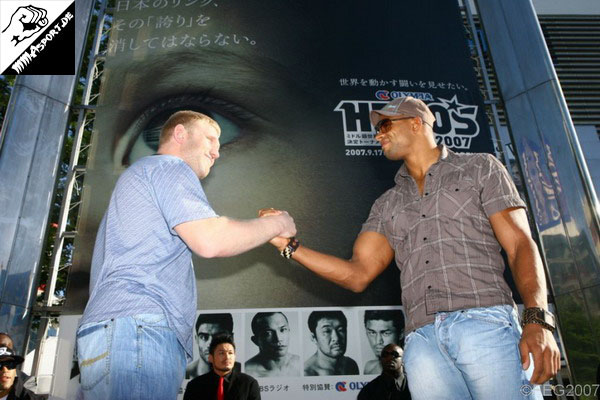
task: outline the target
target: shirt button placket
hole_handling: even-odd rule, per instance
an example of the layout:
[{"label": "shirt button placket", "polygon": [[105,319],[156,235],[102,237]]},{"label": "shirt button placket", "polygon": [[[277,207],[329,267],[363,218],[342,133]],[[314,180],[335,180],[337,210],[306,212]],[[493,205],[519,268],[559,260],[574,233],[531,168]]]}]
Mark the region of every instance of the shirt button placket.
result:
[{"label": "shirt button placket", "polygon": [[[429,243],[431,239],[431,232],[430,228],[432,223],[426,219],[429,211],[432,207],[429,206],[432,200],[430,194],[432,186],[432,174],[428,172],[425,183],[423,200],[421,204],[422,231],[422,236],[421,240],[423,245],[422,259],[424,263],[423,268],[427,269],[431,268],[431,247]],[[430,280],[425,282],[426,287],[428,292],[432,290],[434,282]]]},{"label": "shirt button placket", "polygon": [[[431,187],[431,173],[428,173],[428,179],[426,179],[424,189],[424,195],[420,205],[421,216],[423,219],[427,217],[425,216],[427,215],[425,211],[430,209],[429,205],[431,201],[429,188]],[[430,235],[429,224],[424,220],[422,220],[421,222],[422,230],[421,228],[422,236],[422,241],[426,244],[428,240],[428,236]]]}]

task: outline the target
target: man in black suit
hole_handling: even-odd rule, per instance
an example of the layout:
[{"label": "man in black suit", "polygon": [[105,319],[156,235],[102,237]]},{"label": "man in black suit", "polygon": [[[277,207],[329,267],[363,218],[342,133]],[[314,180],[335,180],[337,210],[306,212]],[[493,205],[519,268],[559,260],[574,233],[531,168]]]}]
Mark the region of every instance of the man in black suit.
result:
[{"label": "man in black suit", "polygon": [[381,353],[380,361],[382,368],[382,373],[376,378],[365,386],[360,392],[358,396],[358,400],[369,400],[373,399],[384,400],[410,400],[411,396],[408,387],[402,361],[403,351],[401,347],[393,343],[384,347]]},{"label": "man in black suit", "polygon": [[209,361],[212,366],[212,370],[205,374],[193,379],[188,384],[184,396],[184,400],[260,400],[261,397],[258,383],[255,379],[248,375],[240,372],[234,367],[235,363],[235,344],[231,335],[221,335],[213,337],[209,350]]}]

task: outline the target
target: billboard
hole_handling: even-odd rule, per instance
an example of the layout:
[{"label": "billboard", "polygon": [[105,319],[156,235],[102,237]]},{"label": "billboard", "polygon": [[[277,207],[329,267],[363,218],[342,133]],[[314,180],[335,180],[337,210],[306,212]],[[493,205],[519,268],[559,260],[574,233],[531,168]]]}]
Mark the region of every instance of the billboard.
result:
[{"label": "billboard", "polygon": [[[118,176],[134,161],[157,150],[159,130],[169,115],[178,110],[190,109],[210,115],[222,126],[221,155],[202,185],[216,213],[235,218],[254,218],[259,208],[270,207],[287,210],[295,219],[301,244],[348,259],[351,255],[352,244],[375,199],[391,186],[400,164],[386,160],[374,137],[368,114],[393,98],[408,95],[424,100],[434,112],[436,140],[459,152],[494,152],[457,2],[422,1],[406,2],[376,0],[371,2],[250,0],[116,0],[84,189],[83,200],[65,307],[66,313],[81,314],[87,301],[90,263],[96,231]],[[273,247],[266,245],[240,256],[224,259],[193,259],[198,285],[198,311],[221,310],[245,315],[261,309],[285,309],[301,318],[307,309],[338,307],[353,315],[363,307],[400,306],[399,270],[392,264],[362,294],[353,293],[319,278],[293,262],[281,258]],[[330,398],[326,393],[314,389],[309,398]],[[352,391],[335,391],[341,396],[356,397]],[[300,382],[311,385],[314,378],[300,377]]]},{"label": "billboard", "polygon": [[[216,213],[236,218],[253,218],[261,207],[285,208],[296,220],[300,243],[343,257],[350,257],[352,244],[375,199],[389,187],[400,164],[384,159],[368,120],[369,111],[382,106],[389,99],[410,93],[429,104],[437,119],[434,129],[438,141],[458,151],[492,151],[492,144],[457,5],[453,2],[404,2],[378,1],[367,3],[293,1],[117,0],[95,124],[91,154],[85,179],[84,198],[68,292],[67,310],[80,314],[87,298],[89,267],[97,226],[106,208],[113,185],[122,171],[138,158],[156,151],[159,130],[166,117],[180,109],[192,109],[212,115],[222,125],[221,156],[202,185]],[[222,260],[195,259],[200,307],[213,309],[376,304],[399,304],[398,273],[392,266],[362,294],[353,294],[320,279],[280,257],[273,247],[265,246],[241,256]]]}]

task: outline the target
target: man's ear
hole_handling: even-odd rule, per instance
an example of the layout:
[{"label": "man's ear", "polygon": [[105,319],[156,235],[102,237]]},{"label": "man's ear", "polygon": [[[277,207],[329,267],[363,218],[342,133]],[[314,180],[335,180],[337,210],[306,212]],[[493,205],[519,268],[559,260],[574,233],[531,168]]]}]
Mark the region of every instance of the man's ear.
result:
[{"label": "man's ear", "polygon": [[212,364],[213,363],[213,359],[212,354],[209,353],[208,358],[208,362]]},{"label": "man's ear", "polygon": [[412,126],[414,132],[416,132],[420,129],[424,122],[423,122],[422,118],[417,116],[413,118],[411,126]]},{"label": "man's ear", "polygon": [[311,340],[315,343],[316,343],[316,339],[315,334],[311,332]]},{"label": "man's ear", "polygon": [[183,124],[177,124],[173,130],[173,132],[172,136],[175,141],[180,144],[184,141],[186,134],[187,136],[187,131],[184,126]]},{"label": "man's ear", "polygon": [[257,337],[254,335],[252,336],[251,337],[251,341],[257,346],[259,346],[258,343]]}]

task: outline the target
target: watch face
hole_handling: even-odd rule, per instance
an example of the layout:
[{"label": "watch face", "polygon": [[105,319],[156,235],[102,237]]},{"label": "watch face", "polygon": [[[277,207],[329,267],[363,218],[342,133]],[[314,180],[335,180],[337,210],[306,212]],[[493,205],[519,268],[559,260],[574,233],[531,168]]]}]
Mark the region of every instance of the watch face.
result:
[{"label": "watch face", "polygon": [[529,321],[537,321],[546,325],[547,325],[553,329],[556,329],[555,318],[552,313],[542,309],[536,308],[525,309],[524,316],[524,320],[526,324]]},{"label": "watch face", "polygon": [[539,310],[535,312],[535,316],[534,318],[544,322],[544,323],[549,325],[554,328],[555,326],[555,319],[553,314],[545,310]]},{"label": "watch face", "polygon": [[543,314],[543,318],[544,322],[545,322],[553,327],[555,327],[555,318],[553,314],[547,311],[544,311]]}]

